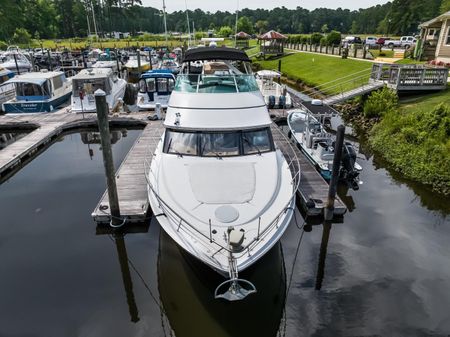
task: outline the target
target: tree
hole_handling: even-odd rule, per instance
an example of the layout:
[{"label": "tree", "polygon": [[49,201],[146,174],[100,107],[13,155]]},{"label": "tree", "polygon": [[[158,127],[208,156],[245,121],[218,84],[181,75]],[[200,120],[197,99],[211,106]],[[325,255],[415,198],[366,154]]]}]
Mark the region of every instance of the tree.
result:
[{"label": "tree", "polygon": [[237,29],[239,33],[241,31],[248,33],[249,34],[253,34],[254,30],[253,29],[253,25],[251,21],[248,17],[244,16],[242,16],[242,17],[238,19],[237,25]]},{"label": "tree", "polygon": [[229,26],[223,26],[219,29],[218,34],[218,36],[223,37],[227,37],[233,34],[233,31],[231,27]]},{"label": "tree", "polygon": [[329,31],[328,25],[326,24],[324,24],[321,28],[321,32],[325,34]]},{"label": "tree", "polygon": [[442,0],[442,1],[440,8],[440,12],[442,13],[446,13],[444,12],[450,11],[450,0]]},{"label": "tree", "polygon": [[258,20],[255,24],[255,26],[259,34],[261,34],[265,31],[267,30],[268,25],[268,21],[266,20]]},{"label": "tree", "polygon": [[16,28],[16,29],[12,38],[12,42],[17,44],[26,45],[30,43],[31,41],[31,34],[24,28]]}]

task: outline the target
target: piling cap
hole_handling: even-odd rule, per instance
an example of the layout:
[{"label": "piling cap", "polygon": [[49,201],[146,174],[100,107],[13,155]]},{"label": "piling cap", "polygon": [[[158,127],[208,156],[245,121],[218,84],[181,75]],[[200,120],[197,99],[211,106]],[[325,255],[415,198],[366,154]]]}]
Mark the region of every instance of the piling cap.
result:
[{"label": "piling cap", "polygon": [[98,89],[94,92],[94,96],[97,97],[98,95],[98,97],[102,96],[106,96],[106,94],[103,90],[99,89]]}]

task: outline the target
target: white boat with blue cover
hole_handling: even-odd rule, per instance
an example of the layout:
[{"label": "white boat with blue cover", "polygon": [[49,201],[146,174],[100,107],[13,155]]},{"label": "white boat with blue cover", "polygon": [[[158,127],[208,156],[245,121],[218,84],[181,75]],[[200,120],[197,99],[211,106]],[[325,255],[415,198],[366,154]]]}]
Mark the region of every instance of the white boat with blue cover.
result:
[{"label": "white boat with blue cover", "polygon": [[3,111],[7,113],[33,113],[50,112],[54,111],[68,100],[72,92],[72,86],[71,81],[66,78],[64,72],[60,71],[55,71],[51,72],[45,71],[39,72],[31,72],[16,76],[6,82],[8,84],[12,83],[15,87],[15,98],[3,103]]},{"label": "white boat with blue cover", "polygon": [[265,102],[269,109],[277,108],[282,109],[291,108],[293,104],[291,96],[287,91],[287,87],[276,82],[281,78],[281,73],[273,70],[261,70],[256,73],[256,80],[261,91],[264,97]]},{"label": "white boat with blue cover", "polygon": [[[238,273],[253,265],[277,243],[290,223],[295,207],[295,197],[300,177],[299,166],[297,157],[287,159],[274,144],[270,126],[272,122],[251,70],[250,61],[245,53],[236,49],[207,47],[188,50],[185,55],[181,72],[178,76],[175,88],[171,96],[164,123],[165,130],[149,163],[146,167],[148,180],[148,194],[151,207],[162,228],[185,251],[228,278],[216,288],[215,297],[232,301],[239,300],[256,291],[256,287],[250,282],[239,278]],[[198,61],[202,62],[202,67],[198,67]]]},{"label": "white boat with blue cover", "polygon": [[170,96],[175,86],[175,77],[171,71],[166,69],[157,69],[155,70],[147,71],[140,76],[139,85],[139,90],[137,100],[137,105],[140,110],[151,110],[155,109],[157,103],[161,104],[161,108],[167,109]]}]

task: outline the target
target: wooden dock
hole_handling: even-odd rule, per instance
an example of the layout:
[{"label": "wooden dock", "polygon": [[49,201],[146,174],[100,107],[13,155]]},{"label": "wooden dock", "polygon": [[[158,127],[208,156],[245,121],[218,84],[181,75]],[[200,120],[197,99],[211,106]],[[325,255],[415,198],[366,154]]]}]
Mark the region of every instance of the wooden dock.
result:
[{"label": "wooden dock", "polygon": [[[164,131],[162,121],[155,121],[148,124],[129,152],[116,173],[116,182],[120,208],[121,217],[127,222],[142,222],[148,214],[149,206],[147,191],[147,184],[144,167],[145,159],[151,157],[157,146]],[[109,205],[107,189],[92,214],[93,219],[99,223],[109,223],[111,219]]]},{"label": "wooden dock", "polygon": [[[0,152],[0,183],[9,178],[48,147],[63,133],[74,131],[81,128],[97,126],[97,118],[95,114],[86,114],[84,118],[81,114],[74,114],[64,110],[55,113],[28,115],[6,115],[0,116],[0,130],[8,130],[8,132],[17,132],[26,128],[33,129],[29,134],[8,146]],[[129,222],[139,223],[146,220],[149,212],[149,204],[147,194],[147,182],[145,176],[144,161],[155,149],[164,130],[162,121],[150,121],[146,118],[153,113],[144,112],[140,113],[120,114],[110,118],[111,126],[144,126],[145,128],[120,166],[116,174],[116,178],[121,216]],[[285,151],[294,151],[299,160],[301,168],[301,180],[298,192],[298,200],[309,216],[321,215],[327,198],[328,185],[297,147],[288,140],[274,122],[271,127],[276,145],[286,154],[292,154]],[[110,223],[110,215],[107,191],[106,190],[92,213],[93,219],[99,223]],[[346,208],[340,199],[336,197],[335,214],[339,215],[346,213]]]},{"label": "wooden dock", "polygon": [[[95,114],[85,114],[85,118],[80,114],[70,113],[64,109],[54,113],[42,114],[4,115],[0,116],[0,130],[6,130],[14,132],[18,132],[25,129],[33,129],[30,133],[0,151],[0,183],[8,179],[20,169],[44,150],[62,133],[81,128],[93,127],[97,127],[97,119]],[[149,114],[139,113],[131,115],[124,114],[112,117],[110,123],[114,126],[145,126],[147,123],[146,118]]]},{"label": "wooden dock", "polygon": [[[301,172],[300,184],[297,195],[301,205],[308,216],[316,216],[323,215],[323,210],[326,205],[328,194],[329,185],[301,151],[299,148],[284,135],[282,130],[274,123],[272,123],[271,128],[274,141],[276,146],[282,151],[286,158],[291,158],[295,155],[299,160]],[[334,215],[343,215],[347,210],[346,206],[338,196],[336,196],[334,207]]]}]

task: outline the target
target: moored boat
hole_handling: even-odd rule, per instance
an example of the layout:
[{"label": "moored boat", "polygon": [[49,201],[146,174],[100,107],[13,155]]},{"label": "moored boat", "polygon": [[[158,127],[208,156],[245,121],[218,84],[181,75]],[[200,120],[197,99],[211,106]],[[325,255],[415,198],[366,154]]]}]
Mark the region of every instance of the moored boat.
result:
[{"label": "moored boat", "polygon": [[[276,244],[290,223],[295,207],[295,196],[299,182],[298,162],[295,157],[288,163],[280,150],[275,147],[270,127],[271,121],[262,96],[252,73],[248,56],[240,50],[228,48],[209,48],[205,47],[187,51],[170,100],[164,123],[165,131],[147,168],[149,201],[152,209],[164,231],[184,250],[229,279],[216,288],[215,297],[230,300],[240,300],[257,290],[253,284],[238,277],[238,273],[253,265]],[[192,68],[200,73],[192,73]],[[203,66],[198,68],[199,60]]]},{"label": "moored boat", "polygon": [[135,54],[130,54],[128,60],[125,64],[124,67],[127,73],[127,78],[128,82],[133,83],[137,83],[139,80],[140,74],[147,71],[151,69],[151,61],[148,53],[138,51],[140,59],[138,63],[138,57],[137,53]]},{"label": "moored boat", "polygon": [[168,105],[169,99],[175,85],[175,77],[170,70],[157,69],[143,73],[140,77],[139,84],[139,90],[137,100],[137,105],[139,110],[150,110],[155,109],[157,103],[161,104],[161,108],[167,109]]},{"label": "moored boat", "polygon": [[293,106],[291,97],[287,90],[286,86],[279,84],[276,80],[280,79],[281,75],[279,72],[271,70],[261,70],[256,73],[257,81],[258,85],[263,96],[267,106],[271,109],[276,108],[284,109],[285,108],[290,108]]},{"label": "moored boat", "polygon": [[[333,167],[333,162],[335,151],[335,141],[334,136],[327,132],[320,122],[308,112],[297,108],[289,113],[287,120],[290,132],[302,151],[313,165],[314,164],[320,173],[326,180],[330,180]],[[344,142],[342,158],[339,171],[339,175],[340,179],[346,182],[355,190],[359,188],[359,175],[363,168],[356,162],[356,152],[353,146],[350,142]]]},{"label": "moored boat", "polygon": [[126,88],[126,81],[119,78],[117,74],[110,68],[90,68],[83,70],[79,73],[71,78],[73,87],[72,106],[72,112],[78,113],[85,112],[95,112],[96,110],[94,92],[98,89],[103,90],[106,94],[106,100],[110,110],[114,109],[124,96]]},{"label": "moored boat", "polygon": [[4,68],[0,68],[0,107],[2,110],[2,104],[14,98],[15,94],[15,87],[13,83],[4,83],[7,81],[13,77],[14,77],[14,72]]},{"label": "moored boat", "polygon": [[51,112],[66,102],[69,98],[72,92],[72,86],[71,81],[66,78],[64,72],[58,71],[48,72],[50,71],[42,71],[40,72],[31,72],[16,76],[4,83],[15,85],[15,98],[3,103],[3,110],[7,113],[30,113]]},{"label": "moored boat", "polygon": [[0,63],[0,68],[5,68],[17,74],[27,73],[31,71],[32,65],[28,58],[16,47],[9,47],[7,51],[1,56]]}]

